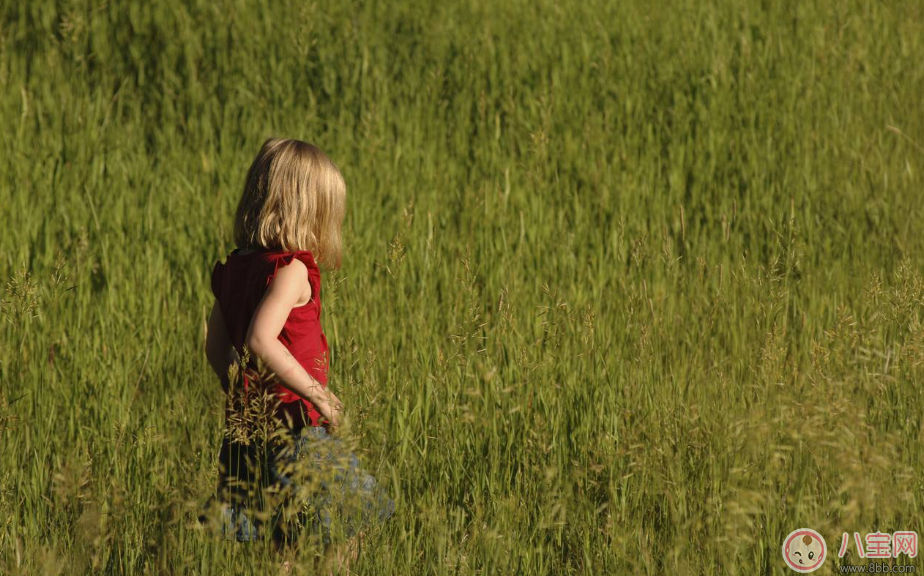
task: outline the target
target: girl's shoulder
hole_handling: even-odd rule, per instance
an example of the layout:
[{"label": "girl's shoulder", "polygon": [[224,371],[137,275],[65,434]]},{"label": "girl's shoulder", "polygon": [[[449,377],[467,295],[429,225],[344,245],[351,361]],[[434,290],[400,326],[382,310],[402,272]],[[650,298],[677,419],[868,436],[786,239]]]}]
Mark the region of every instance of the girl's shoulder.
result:
[{"label": "girl's shoulder", "polygon": [[273,250],[269,250],[261,253],[266,260],[278,262],[281,264],[288,264],[295,260],[299,260],[309,268],[319,268],[311,251],[305,250],[293,251]]},{"label": "girl's shoulder", "polygon": [[310,284],[314,291],[319,290],[320,280],[320,269],[311,251],[305,250],[291,251],[266,249],[262,250],[245,250],[235,249],[226,257],[224,264],[220,261],[216,262],[212,275],[213,285],[216,281],[216,277],[226,273],[232,277],[236,283],[248,279],[256,280],[268,286],[280,269],[286,267],[294,261],[298,261],[305,266]]},{"label": "girl's shoulder", "polygon": [[265,257],[273,263],[273,270],[267,280],[268,285],[280,269],[287,266],[296,260],[305,266],[312,293],[318,294],[320,286],[320,270],[311,252],[306,250],[289,252],[281,251],[267,254]]},{"label": "girl's shoulder", "polygon": [[306,265],[309,269],[318,267],[312,252],[307,250],[289,251],[274,249],[252,250],[243,251],[239,249],[235,249],[226,256],[223,262],[220,260],[216,262],[216,266],[234,265],[246,265],[252,263],[271,263],[275,265],[286,265],[297,259]]}]

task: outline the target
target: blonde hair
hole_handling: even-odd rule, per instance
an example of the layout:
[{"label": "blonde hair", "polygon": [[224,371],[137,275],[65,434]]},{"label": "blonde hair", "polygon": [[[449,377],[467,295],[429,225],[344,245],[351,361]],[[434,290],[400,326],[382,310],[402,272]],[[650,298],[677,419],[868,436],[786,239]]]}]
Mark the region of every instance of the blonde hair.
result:
[{"label": "blonde hair", "polygon": [[341,259],[341,226],[345,210],[346,186],[339,168],[316,146],[294,139],[270,138],[263,145],[249,169],[242,196],[237,208],[234,226],[234,239],[239,249],[251,248],[280,249],[285,251],[310,250],[317,260],[328,268],[339,268]]}]

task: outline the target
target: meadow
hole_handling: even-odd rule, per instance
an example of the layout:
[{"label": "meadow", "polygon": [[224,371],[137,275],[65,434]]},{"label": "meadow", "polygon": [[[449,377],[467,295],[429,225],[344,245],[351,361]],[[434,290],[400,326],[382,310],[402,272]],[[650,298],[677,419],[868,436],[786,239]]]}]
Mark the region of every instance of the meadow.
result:
[{"label": "meadow", "polygon": [[924,2],[855,0],[764,1],[423,1],[166,0],[162,2],[9,0],[0,5],[0,573],[9,575],[132,574],[274,574],[279,567],[270,547],[226,543],[198,524],[195,517],[214,487],[224,399],[203,351],[211,267],[232,249],[231,222],[247,168],[265,138],[275,134],[315,142],[341,167],[348,186],[344,266],[323,276],[324,326],[332,351],[330,386],[343,401],[362,461],[397,500],[393,521],[368,535],[357,574],[788,574],[779,549],[792,529],[811,527],[826,537],[830,556],[820,575],[860,560],[853,544],[843,560],[836,555],[843,534],[924,530],[924,240]]}]

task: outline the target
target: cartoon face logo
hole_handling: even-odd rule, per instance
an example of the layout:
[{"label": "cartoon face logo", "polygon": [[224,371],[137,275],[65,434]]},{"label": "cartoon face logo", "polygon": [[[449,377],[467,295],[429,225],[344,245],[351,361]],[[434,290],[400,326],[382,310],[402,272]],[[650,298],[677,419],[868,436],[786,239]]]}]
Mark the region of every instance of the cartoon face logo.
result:
[{"label": "cartoon face logo", "polygon": [[801,528],[790,533],[784,541],[782,548],[782,554],[785,562],[792,570],[802,573],[813,572],[822,566],[827,555],[826,541],[816,531],[806,528]]}]

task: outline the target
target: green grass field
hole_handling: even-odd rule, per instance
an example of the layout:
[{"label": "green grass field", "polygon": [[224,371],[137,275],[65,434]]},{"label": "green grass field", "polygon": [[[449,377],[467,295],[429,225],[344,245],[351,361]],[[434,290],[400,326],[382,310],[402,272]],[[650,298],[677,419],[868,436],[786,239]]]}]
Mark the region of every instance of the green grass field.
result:
[{"label": "green grass field", "polygon": [[279,564],[267,546],[228,544],[198,526],[195,515],[213,488],[224,398],[202,351],[212,265],[231,249],[231,221],[247,167],[266,136],[281,135],[315,142],[341,166],[348,186],[344,265],[324,278],[324,325],[332,350],[331,387],[344,401],[363,463],[395,497],[398,512],[387,526],[372,533],[354,569],[360,574],[788,574],[779,550],[786,534],[804,526],[827,537],[829,559],[819,573],[836,573],[841,534],[924,530],[924,234],[924,3],[907,1],[533,2],[322,2],[218,0],[19,2],[0,2],[0,291],[0,573],[13,575],[116,574],[274,574]]}]

